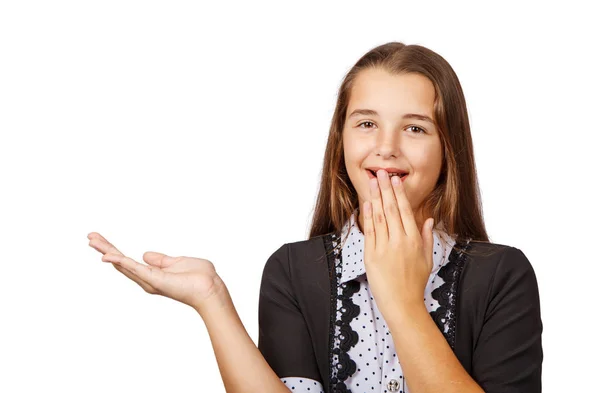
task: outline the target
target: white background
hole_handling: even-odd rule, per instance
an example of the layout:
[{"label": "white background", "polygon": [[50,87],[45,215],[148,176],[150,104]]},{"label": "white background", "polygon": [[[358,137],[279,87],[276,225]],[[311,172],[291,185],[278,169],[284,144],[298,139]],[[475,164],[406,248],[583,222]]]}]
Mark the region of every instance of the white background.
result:
[{"label": "white background", "polygon": [[487,229],[493,242],[519,247],[533,264],[539,282],[544,328],[543,386],[545,392],[586,391],[597,379],[597,324],[599,258],[597,229],[598,141],[599,76],[597,12],[572,0],[559,5],[502,2],[499,6],[392,1],[387,3],[325,2],[224,3],[184,1],[18,1],[0,2],[0,244],[2,251],[0,278],[0,392],[225,392],[202,318],[190,307],[161,296],[151,296],[100,258],[100,254],[88,246],[88,232],[102,233],[127,255],[139,261],[146,250],[206,258],[215,263],[253,340],[257,340],[258,291],[264,262],[281,244],[307,239],[327,135],[339,85],[347,70],[369,49],[392,40],[423,45],[445,57],[460,78],[468,104]]}]

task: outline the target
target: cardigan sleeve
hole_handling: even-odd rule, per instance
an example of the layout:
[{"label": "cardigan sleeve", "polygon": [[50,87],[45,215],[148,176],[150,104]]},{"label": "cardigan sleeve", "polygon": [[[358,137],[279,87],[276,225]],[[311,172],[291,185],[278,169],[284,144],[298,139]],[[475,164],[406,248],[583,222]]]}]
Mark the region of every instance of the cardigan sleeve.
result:
[{"label": "cardigan sleeve", "polygon": [[491,282],[488,304],[481,332],[475,344],[473,356],[473,377],[486,393],[515,393],[519,392],[536,393],[541,392],[541,378],[543,354],[541,337],[543,328],[540,312],[540,301],[536,276],[532,266],[522,251],[513,247],[508,247],[501,257]]},{"label": "cardigan sleeve", "polygon": [[259,304],[259,323],[258,348],[269,365],[291,391],[301,393],[305,392],[318,393],[322,391],[322,383],[318,369],[316,359],[308,329],[292,288],[291,281],[288,244],[284,244],[269,257],[264,268],[260,287]]}]

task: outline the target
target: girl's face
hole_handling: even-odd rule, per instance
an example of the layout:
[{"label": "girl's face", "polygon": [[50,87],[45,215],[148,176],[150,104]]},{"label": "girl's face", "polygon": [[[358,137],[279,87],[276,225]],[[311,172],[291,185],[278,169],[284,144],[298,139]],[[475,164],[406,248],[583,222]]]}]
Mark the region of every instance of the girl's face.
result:
[{"label": "girl's face", "polygon": [[[367,167],[396,168],[408,173],[403,182],[406,194],[415,214],[415,219],[420,230],[429,213],[421,211],[421,205],[424,200],[434,189],[442,168],[442,147],[438,132],[433,123],[433,110],[435,93],[434,86],[428,78],[416,73],[393,75],[384,70],[371,68],[361,71],[355,80],[351,93],[343,131],[343,144],[345,164],[350,179],[357,193],[361,210],[363,202],[371,199],[369,184],[370,176]],[[364,228],[363,217],[359,214],[360,231]]]}]

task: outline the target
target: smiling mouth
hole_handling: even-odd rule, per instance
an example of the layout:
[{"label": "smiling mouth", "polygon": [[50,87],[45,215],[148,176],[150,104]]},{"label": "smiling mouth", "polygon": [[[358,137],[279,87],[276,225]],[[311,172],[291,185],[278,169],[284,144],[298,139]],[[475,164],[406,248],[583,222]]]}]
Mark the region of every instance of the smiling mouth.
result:
[{"label": "smiling mouth", "polygon": [[[372,178],[376,178],[377,177],[375,173],[371,170],[368,169],[366,170],[370,179]],[[388,175],[391,179],[392,176],[400,176],[401,180],[404,181],[408,175],[409,174],[405,174],[397,175],[399,174],[394,174],[390,176]]]}]

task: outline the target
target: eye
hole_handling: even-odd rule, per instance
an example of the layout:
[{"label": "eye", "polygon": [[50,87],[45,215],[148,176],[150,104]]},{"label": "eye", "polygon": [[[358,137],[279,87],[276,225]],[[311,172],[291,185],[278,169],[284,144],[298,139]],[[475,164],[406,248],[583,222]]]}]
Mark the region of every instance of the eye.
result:
[{"label": "eye", "polygon": [[[357,126],[361,128],[366,128],[364,127],[360,127],[364,124],[367,124],[368,123],[373,125],[375,123],[368,121],[366,121],[361,123]],[[365,127],[368,128],[372,128],[370,127]]]},{"label": "eye", "polygon": [[[414,133],[426,133],[426,131],[420,127],[413,125],[407,127],[410,129],[417,129],[418,131]],[[359,124],[358,125],[359,128],[365,128],[369,129],[373,127],[372,126],[362,127],[364,125],[369,124],[374,125],[374,123],[370,121],[366,121]]]},{"label": "eye", "polygon": [[411,128],[419,130],[421,130],[415,133],[425,133],[425,130],[417,126],[412,125],[408,127],[410,129]]}]

